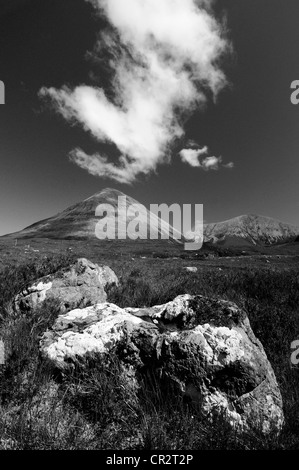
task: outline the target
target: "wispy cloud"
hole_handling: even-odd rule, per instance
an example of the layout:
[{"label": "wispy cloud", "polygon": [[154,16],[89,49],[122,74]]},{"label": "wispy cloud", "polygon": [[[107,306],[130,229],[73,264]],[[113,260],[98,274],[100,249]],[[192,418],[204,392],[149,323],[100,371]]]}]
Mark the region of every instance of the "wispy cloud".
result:
[{"label": "wispy cloud", "polygon": [[226,164],[223,164],[223,167],[230,169],[234,168],[234,163],[232,162],[230,162]]},{"label": "wispy cloud", "polygon": [[208,147],[206,146],[202,148],[187,148],[180,150],[179,154],[183,162],[188,163],[190,166],[200,168],[207,171],[210,170],[218,170],[222,167],[227,168],[233,168],[235,163],[231,162],[224,164],[222,162],[222,157],[211,156],[207,156],[208,152]]},{"label": "wispy cloud", "polygon": [[[81,149],[74,149],[71,153],[71,160],[94,175],[111,178],[123,183],[131,183],[141,174],[146,174],[156,170],[158,164],[170,162],[170,147],[173,142],[184,135],[183,120],[196,109],[204,106],[210,94],[215,98],[227,82],[219,64],[220,59],[229,51],[230,47],[221,24],[215,19],[211,6],[212,2],[205,0],[85,0],[93,4],[94,8],[108,20],[109,26],[100,35],[94,49],[94,57],[102,58],[104,53],[109,53],[109,68],[112,73],[111,90],[105,92],[100,83],[95,86],[80,85],[73,89],[64,86],[60,89],[44,88],[40,89],[40,96],[50,98],[59,113],[70,122],[76,121],[100,143],[107,143],[117,147],[119,154],[117,163],[100,152],[89,156]],[[194,153],[185,153],[186,161],[196,163]],[[213,167],[212,157],[207,157],[205,165],[209,169]]]}]

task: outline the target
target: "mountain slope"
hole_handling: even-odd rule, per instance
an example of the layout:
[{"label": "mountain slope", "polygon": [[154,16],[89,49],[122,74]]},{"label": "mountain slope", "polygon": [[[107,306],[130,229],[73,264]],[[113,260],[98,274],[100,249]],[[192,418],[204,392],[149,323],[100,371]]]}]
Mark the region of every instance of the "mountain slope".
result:
[{"label": "mountain slope", "polygon": [[[125,222],[120,216],[118,209],[118,203],[119,197],[126,197],[126,208],[131,205],[140,203],[134,199],[117,190],[107,188],[70,207],[53,217],[38,222],[20,231],[7,236],[14,238],[39,238],[62,239],[96,239],[96,226],[101,218],[94,215],[99,204],[110,204],[114,209],[115,213],[116,239],[121,231],[125,233]],[[242,215],[223,222],[204,224],[204,241],[222,246],[239,248],[243,247],[264,246],[292,242],[299,238],[299,228],[270,218],[257,215]],[[150,239],[150,230],[149,221],[151,221],[151,230],[153,226],[160,238],[163,236],[180,243],[184,243],[184,238],[167,223],[152,214],[149,210],[145,210],[140,219],[140,226],[147,239]],[[128,238],[132,238],[135,228],[131,226]],[[109,223],[114,224],[113,214],[110,214]],[[128,220],[134,219],[135,215]]]},{"label": "mountain slope", "polygon": [[[69,238],[76,239],[85,239],[96,238],[96,226],[101,218],[95,216],[96,208],[101,204],[109,204],[115,209],[116,222],[112,219],[113,215],[108,216],[109,223],[116,225],[116,236],[119,229],[125,232],[125,221],[119,217],[118,208],[118,197],[126,197],[126,207],[135,204],[140,204],[136,200],[117,190],[106,188],[100,192],[68,208],[62,212],[54,216],[36,223],[19,232],[7,235],[14,238],[46,238],[65,239]],[[169,238],[173,240],[175,232],[177,237],[176,241],[180,242],[181,234],[177,232],[165,222],[160,223],[160,219],[147,210],[140,218],[140,226],[149,239],[149,221],[151,216],[151,227],[155,227],[160,237],[162,233],[166,238],[168,233],[170,234]],[[129,230],[128,233],[131,237],[134,233]],[[135,216],[131,216],[128,221],[132,220]]]},{"label": "mountain slope", "polygon": [[219,244],[226,246],[257,245],[269,245],[289,242],[294,241],[299,235],[299,228],[276,220],[271,218],[257,215],[242,215],[223,222],[204,224],[204,240]]}]

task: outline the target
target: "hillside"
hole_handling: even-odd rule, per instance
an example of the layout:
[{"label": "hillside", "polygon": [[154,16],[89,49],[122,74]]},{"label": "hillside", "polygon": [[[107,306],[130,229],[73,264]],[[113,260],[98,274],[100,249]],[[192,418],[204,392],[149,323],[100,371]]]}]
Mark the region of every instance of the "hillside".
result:
[{"label": "hillside", "polygon": [[204,240],[208,241],[226,246],[235,246],[262,245],[266,246],[276,244],[280,244],[295,241],[299,234],[299,228],[276,220],[271,218],[258,215],[242,215],[223,222],[204,224]]},{"label": "hillside", "polygon": [[[124,220],[119,217],[118,208],[118,197],[126,197],[126,208],[135,204],[141,204],[134,199],[117,190],[106,188],[100,192],[68,208],[62,212],[50,218],[38,222],[28,227],[21,231],[7,235],[7,236],[20,239],[25,238],[31,239],[36,238],[65,239],[96,239],[96,226],[100,219],[95,215],[96,209],[100,204],[109,204],[114,208],[116,221],[112,220],[113,215],[110,214],[106,220],[116,226],[116,238],[118,238],[119,231],[125,231]],[[166,238],[167,233],[172,241],[174,232],[177,234],[176,243],[181,239],[181,234],[173,229],[170,225],[158,218],[147,210],[142,216],[141,214],[139,232],[141,229],[148,239],[149,237],[149,221],[151,216],[151,223],[156,229],[160,237],[163,233]],[[127,230],[128,238],[132,239],[133,235],[133,230]],[[126,218],[129,223],[134,217],[134,216]]]},{"label": "hillside", "polygon": [[[115,239],[124,239],[125,237],[119,237],[120,233],[127,234],[127,239],[134,240],[135,229],[143,233],[144,238],[150,243],[154,241],[150,236],[150,227],[155,229],[159,239],[163,238],[183,244],[184,240],[182,234],[148,210],[139,216],[139,225],[129,225],[126,232],[125,220],[120,217],[118,203],[120,197],[126,198],[126,210],[130,205],[141,204],[131,197],[115,189],[107,188],[68,208],[54,216],[36,223],[18,232],[7,235],[8,238],[27,239],[46,238],[51,239],[96,240],[96,226],[100,219],[95,215],[98,204],[108,204],[113,207],[115,212],[106,218],[113,227],[115,223]],[[213,244],[223,248],[249,249],[293,242],[299,239],[299,228],[268,217],[252,215],[243,215],[221,222],[204,224],[204,243]],[[135,214],[127,218],[127,223],[133,220]]]}]

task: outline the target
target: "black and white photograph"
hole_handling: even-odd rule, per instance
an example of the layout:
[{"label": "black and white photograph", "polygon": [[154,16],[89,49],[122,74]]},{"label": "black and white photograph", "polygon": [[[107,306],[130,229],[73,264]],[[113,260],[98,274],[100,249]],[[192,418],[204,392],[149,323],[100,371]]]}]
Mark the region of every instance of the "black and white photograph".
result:
[{"label": "black and white photograph", "polygon": [[299,451],[299,0],[0,0],[0,451],[99,451],[101,466],[122,465],[139,469],[160,465],[183,465],[200,468],[202,451]]}]

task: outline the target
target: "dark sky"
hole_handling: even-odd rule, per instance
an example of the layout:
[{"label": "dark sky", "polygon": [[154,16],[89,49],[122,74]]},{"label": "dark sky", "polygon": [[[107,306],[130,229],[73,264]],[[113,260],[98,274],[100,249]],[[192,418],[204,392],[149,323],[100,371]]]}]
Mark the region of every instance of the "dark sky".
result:
[{"label": "dark sky", "polygon": [[77,126],[71,126],[39,99],[37,93],[42,86],[61,88],[65,83],[74,86],[88,82],[92,65],[86,58],[86,51],[92,50],[97,32],[103,25],[95,16],[92,7],[82,0],[0,0],[0,78],[6,85],[6,104],[0,106],[0,235],[19,230],[37,221],[52,215],[106,187],[113,187],[128,194],[147,206],[152,203],[200,203],[204,205],[204,219],[209,222],[223,220],[246,213],[257,213],[299,225],[299,106],[290,104],[291,82],[299,78],[299,0],[217,0],[217,10],[226,12],[230,38],[234,47],[234,55],[223,65],[231,86],[221,93],[216,104],[211,101],[205,111],[193,114],[186,126],[186,137],[209,145],[212,154],[222,155],[224,162],[234,161],[234,168],[208,172],[185,165],[177,156],[175,147],[172,164],[159,166],[156,173],[142,178],[131,186],[93,176],[69,161],[68,154],[77,145],[88,151],[92,145],[90,137]]}]

